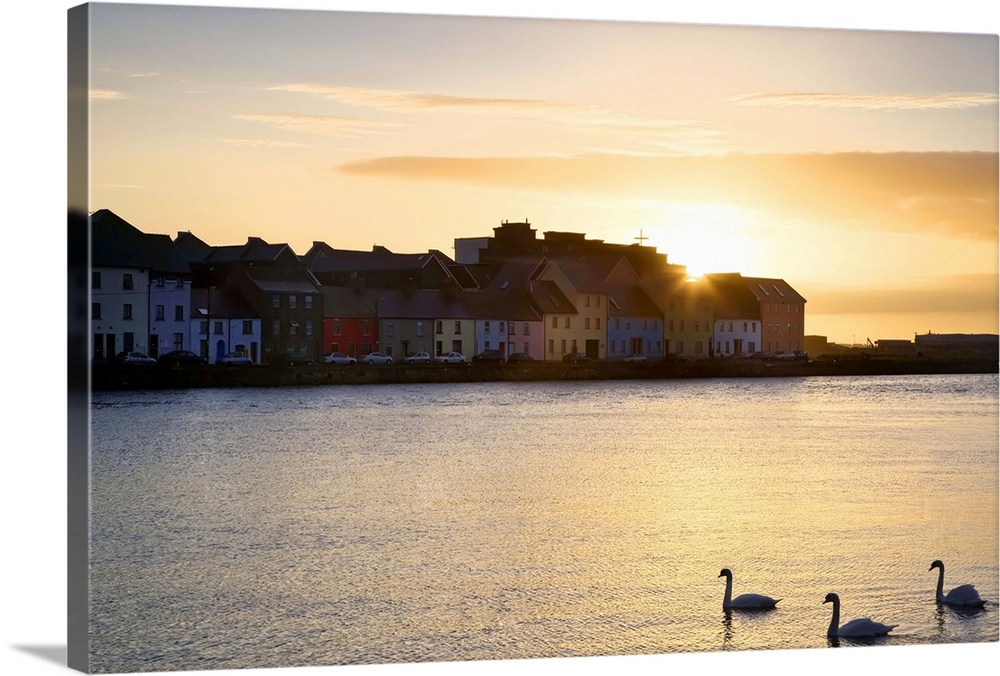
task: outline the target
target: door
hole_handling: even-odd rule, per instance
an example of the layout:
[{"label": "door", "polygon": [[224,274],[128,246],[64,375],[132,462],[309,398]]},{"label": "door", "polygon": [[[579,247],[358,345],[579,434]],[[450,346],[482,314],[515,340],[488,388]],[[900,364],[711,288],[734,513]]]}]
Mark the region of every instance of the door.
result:
[{"label": "door", "polygon": [[221,339],[216,342],[216,356],[215,360],[218,361],[222,359],[226,355],[225,342]]},{"label": "door", "polygon": [[595,339],[588,339],[585,344],[586,346],[586,356],[592,359],[596,360],[600,358],[599,351],[599,341]]}]

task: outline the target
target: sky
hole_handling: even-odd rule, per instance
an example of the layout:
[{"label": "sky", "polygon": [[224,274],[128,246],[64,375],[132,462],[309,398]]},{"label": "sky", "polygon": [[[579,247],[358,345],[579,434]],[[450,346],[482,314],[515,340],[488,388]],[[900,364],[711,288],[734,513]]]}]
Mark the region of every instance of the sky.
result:
[{"label": "sky", "polygon": [[785,279],[807,299],[806,332],[849,343],[933,332],[997,332],[997,249],[998,49],[996,35],[608,21],[452,16],[278,9],[95,4],[91,20],[91,210],[109,208],[144,231],[172,234],[187,229],[211,244],[243,243],[249,235],[288,244],[302,254],[317,240],[338,248],[366,250],[377,244],[401,253],[437,249],[452,255],[454,238],[486,236],[503,220],[529,220],[538,231],[572,231],[619,244],[642,240],[694,274],[728,272]]},{"label": "sky", "polygon": [[[93,88],[111,98],[94,103],[92,208],[110,208],[144,230],[171,234],[188,229],[214,245],[243,241],[250,234],[303,249],[316,238],[342,248],[368,249],[375,243],[400,251],[450,250],[453,238],[490,234],[499,221],[529,219],[540,231],[565,230],[627,244],[641,233],[672,261],[696,269],[784,277],[807,298],[806,330],[842,342],[934,332],[997,331],[997,39],[890,34],[886,31],[998,34],[1000,9],[978,0],[809,3],[731,0],[692,3],[422,0],[406,3],[383,0],[216,0],[215,5],[694,23],[715,25],[853,28],[863,33],[793,30],[700,31],[657,37],[651,26],[610,31],[542,27],[513,35],[496,21],[482,34],[414,26],[404,33],[276,23],[244,27],[254,44],[239,44],[235,20],[184,27],[169,20],[117,24],[128,33],[94,50]],[[1,659],[11,674],[65,673],[58,653],[65,644],[65,512],[64,317],[66,243],[61,226],[66,200],[66,9],[77,3],[36,0],[0,26],[7,101],[3,114],[8,261],[0,270],[9,294],[1,345],[8,358],[5,433],[11,453],[3,484],[6,541],[16,553],[2,563],[9,584]],[[879,670],[935,675],[957,663],[995,663],[1000,644],[633,658],[611,661],[632,673],[841,673]],[[406,666],[404,674],[606,673],[607,659]],[[391,674],[399,668],[363,667],[317,668],[322,674]],[[991,177],[975,166],[985,152]]]}]

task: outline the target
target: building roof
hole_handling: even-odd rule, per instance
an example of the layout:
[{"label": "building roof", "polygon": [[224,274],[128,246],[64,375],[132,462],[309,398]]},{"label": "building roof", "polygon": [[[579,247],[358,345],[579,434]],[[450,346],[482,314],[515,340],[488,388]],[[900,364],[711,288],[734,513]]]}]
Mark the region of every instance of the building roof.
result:
[{"label": "building roof", "polygon": [[662,311],[638,285],[624,285],[607,289],[608,297],[607,316],[624,317],[658,317],[663,315]]},{"label": "building roof", "polygon": [[271,244],[258,237],[249,237],[246,243],[241,245],[229,245],[212,247],[210,252],[199,261],[207,264],[220,263],[258,263],[273,262],[289,252],[294,255],[289,246],[283,243]]},{"label": "building roof", "polygon": [[576,307],[562,292],[557,284],[550,280],[534,280],[529,283],[528,294],[532,302],[540,314],[578,314]]},{"label": "building roof", "polygon": [[742,277],[743,281],[759,302],[798,302],[805,303],[806,299],[799,294],[786,282],[782,279],[754,277]]},{"label": "building roof", "polygon": [[193,318],[226,318],[245,319],[259,318],[259,313],[255,312],[243,299],[220,288],[214,288],[210,290],[202,288],[193,288],[191,292],[191,309]]},{"label": "building roof", "polygon": [[374,291],[357,289],[349,286],[329,286],[323,285],[322,290],[324,301],[324,314],[328,316],[349,317],[375,317],[377,313],[377,295]]},{"label": "building roof", "polygon": [[379,318],[424,319],[436,319],[447,318],[462,319],[470,317],[464,302],[464,294],[456,294],[445,291],[428,289],[410,290],[384,289],[374,294],[377,299],[377,310]]},{"label": "building roof", "polygon": [[104,208],[90,215],[91,235],[91,260],[93,265],[103,267],[123,267],[147,269],[153,273],[190,274],[190,268],[176,249],[168,236],[144,233],[111,211]]},{"label": "building roof", "polygon": [[714,314],[718,318],[747,319],[758,319],[760,315],[760,302],[742,276],[738,273],[716,273],[704,275],[704,280],[708,287],[712,300]]},{"label": "building roof", "polygon": [[266,293],[293,293],[316,294],[320,289],[306,269],[302,269],[247,267],[241,273],[246,276],[254,286]]}]

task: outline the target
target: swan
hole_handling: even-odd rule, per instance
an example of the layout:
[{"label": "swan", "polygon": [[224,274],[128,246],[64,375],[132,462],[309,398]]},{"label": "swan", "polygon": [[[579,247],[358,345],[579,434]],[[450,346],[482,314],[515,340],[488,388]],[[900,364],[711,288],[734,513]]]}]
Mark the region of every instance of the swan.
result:
[{"label": "swan", "polygon": [[946,596],[943,592],[944,574],[944,564],[939,560],[935,560],[930,566],[929,571],[938,568],[939,570],[936,593],[936,599],[938,603],[942,603],[953,606],[972,607],[980,608],[984,606],[986,601],[980,597],[973,585],[969,584],[961,585],[949,591]]},{"label": "swan", "polygon": [[765,595],[753,594],[743,594],[735,598],[731,598],[732,594],[732,573],[730,569],[724,568],[720,573],[719,577],[726,577],[726,586],[723,604],[724,610],[758,610],[773,609],[780,599],[773,599]]},{"label": "swan", "polygon": [[838,627],[840,616],[840,600],[838,595],[830,592],[825,598],[823,603],[833,602],[833,615],[827,633],[828,639],[845,638],[860,638],[882,636],[887,634],[898,625],[886,625],[867,618],[854,619]]}]

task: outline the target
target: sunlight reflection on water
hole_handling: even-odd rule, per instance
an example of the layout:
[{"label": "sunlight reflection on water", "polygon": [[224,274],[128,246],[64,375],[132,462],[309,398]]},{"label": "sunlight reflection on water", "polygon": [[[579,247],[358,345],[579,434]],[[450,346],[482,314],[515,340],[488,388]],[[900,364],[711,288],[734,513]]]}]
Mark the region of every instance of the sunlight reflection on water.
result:
[{"label": "sunlight reflection on water", "polygon": [[[822,647],[831,610],[821,602],[830,590],[841,594],[844,620],[865,615],[899,626],[884,644],[997,641],[997,605],[971,616],[935,606],[930,561],[942,557],[947,565],[946,587],[972,581],[994,603],[998,595],[997,376],[915,377],[593,383],[485,384],[225,390],[95,394],[93,408],[92,649],[95,671],[220,668]],[[734,593],[763,593],[783,599],[772,613],[722,613],[722,566],[734,570]]]}]

